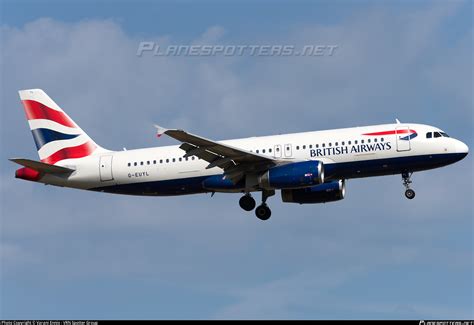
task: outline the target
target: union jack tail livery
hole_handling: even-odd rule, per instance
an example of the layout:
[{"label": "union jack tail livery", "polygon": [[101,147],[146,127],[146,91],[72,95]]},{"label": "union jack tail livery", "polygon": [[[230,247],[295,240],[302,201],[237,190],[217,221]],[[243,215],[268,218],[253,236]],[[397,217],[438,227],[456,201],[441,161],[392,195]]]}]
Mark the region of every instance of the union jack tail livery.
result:
[{"label": "union jack tail livery", "polygon": [[41,162],[52,165],[67,159],[74,159],[86,157],[97,152],[105,152],[106,150],[97,145],[50,97],[42,89],[31,89],[29,90],[20,90],[19,94],[22,101],[30,129],[33,135]]}]

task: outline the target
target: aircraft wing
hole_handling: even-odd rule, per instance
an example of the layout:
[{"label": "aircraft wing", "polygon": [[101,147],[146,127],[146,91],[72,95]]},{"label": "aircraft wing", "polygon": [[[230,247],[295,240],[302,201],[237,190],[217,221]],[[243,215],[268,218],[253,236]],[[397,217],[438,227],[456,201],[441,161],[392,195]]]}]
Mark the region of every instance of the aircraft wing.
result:
[{"label": "aircraft wing", "polygon": [[278,164],[279,160],[269,156],[262,155],[215,141],[189,133],[183,130],[173,129],[168,129],[155,125],[157,129],[157,136],[165,134],[181,142],[180,148],[186,152],[183,157],[196,156],[210,163],[206,168],[220,167],[224,170],[226,177],[235,182],[241,179],[245,173],[252,172],[256,172],[267,169]]}]

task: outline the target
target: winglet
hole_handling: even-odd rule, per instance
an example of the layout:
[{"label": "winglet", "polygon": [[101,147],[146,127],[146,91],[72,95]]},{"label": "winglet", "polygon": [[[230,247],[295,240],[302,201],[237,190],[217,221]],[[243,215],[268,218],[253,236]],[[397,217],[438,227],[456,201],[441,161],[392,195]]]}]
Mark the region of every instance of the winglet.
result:
[{"label": "winglet", "polygon": [[167,131],[169,130],[165,128],[155,124],[154,126],[157,130],[156,136],[159,138],[162,135]]}]

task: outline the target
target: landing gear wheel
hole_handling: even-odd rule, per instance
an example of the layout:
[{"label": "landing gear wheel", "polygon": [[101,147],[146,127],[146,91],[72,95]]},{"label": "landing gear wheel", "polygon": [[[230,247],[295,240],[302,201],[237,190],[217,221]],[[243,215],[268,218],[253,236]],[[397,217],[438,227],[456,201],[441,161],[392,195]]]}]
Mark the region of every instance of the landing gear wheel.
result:
[{"label": "landing gear wheel", "polygon": [[258,206],[255,211],[256,216],[261,220],[267,220],[269,219],[271,215],[271,211],[266,204],[261,204],[263,205]]},{"label": "landing gear wheel", "polygon": [[255,200],[249,195],[244,195],[244,196],[240,198],[239,203],[240,207],[244,210],[247,211],[251,211],[255,208],[256,204]]},{"label": "landing gear wheel", "polygon": [[411,189],[407,189],[405,192],[405,196],[409,199],[411,200],[412,199],[415,197],[415,191]]},{"label": "landing gear wheel", "polygon": [[413,173],[405,172],[403,173],[402,174],[403,184],[406,189],[405,194],[406,198],[410,199],[410,200],[414,198],[415,196],[415,191],[410,188],[410,184],[412,183],[411,178],[411,177]]}]

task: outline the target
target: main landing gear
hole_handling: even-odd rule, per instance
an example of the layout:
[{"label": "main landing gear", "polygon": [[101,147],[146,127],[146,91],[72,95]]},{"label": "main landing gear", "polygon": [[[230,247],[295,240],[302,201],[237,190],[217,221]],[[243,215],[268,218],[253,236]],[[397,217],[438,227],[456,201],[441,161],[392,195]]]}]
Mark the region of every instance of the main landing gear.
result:
[{"label": "main landing gear", "polygon": [[412,183],[411,179],[412,173],[404,172],[406,173],[402,173],[403,185],[404,185],[406,189],[405,194],[406,198],[411,200],[412,199],[415,197],[415,191],[410,188],[410,184]]},{"label": "main landing gear", "polygon": [[[262,204],[255,209],[255,213],[257,217],[261,220],[268,220],[271,215],[271,209],[267,206],[266,201],[269,197],[275,195],[275,190],[262,190]],[[247,192],[239,201],[240,207],[246,211],[250,211],[254,209],[256,205],[256,203],[252,196]]]},{"label": "main landing gear", "polygon": [[239,204],[242,209],[246,211],[251,211],[255,208],[256,204],[255,200],[254,199],[250,194],[251,193],[247,193],[239,200]]}]

